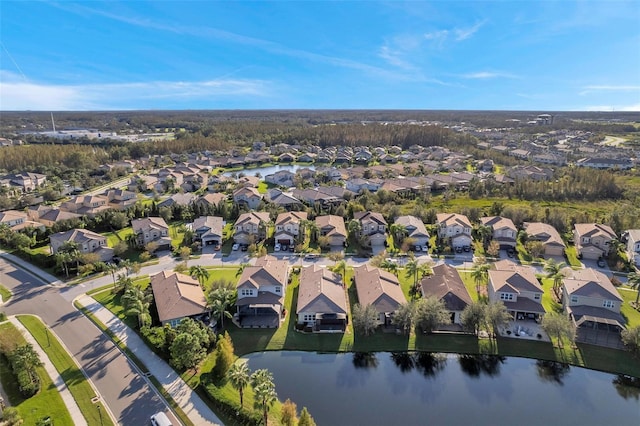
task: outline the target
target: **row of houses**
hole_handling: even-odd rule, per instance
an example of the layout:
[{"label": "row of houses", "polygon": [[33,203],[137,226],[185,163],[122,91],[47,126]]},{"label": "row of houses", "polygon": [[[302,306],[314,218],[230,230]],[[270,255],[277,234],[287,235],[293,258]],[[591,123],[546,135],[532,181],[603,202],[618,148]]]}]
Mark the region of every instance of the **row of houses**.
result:
[{"label": "row of houses", "polygon": [[[267,255],[257,260],[255,265],[245,267],[237,284],[237,298],[234,319],[239,326],[247,328],[278,328],[287,314],[284,304],[284,296],[290,281],[289,263]],[[343,276],[318,265],[301,267],[296,305],[295,320],[299,328],[315,332],[344,332],[348,322],[349,302]],[[562,307],[578,328],[592,329],[599,324],[619,330],[625,328],[625,321],[620,312],[622,299],[609,279],[597,270],[588,268],[569,272],[562,286]],[[545,312],[542,300],[544,291],[531,267],[517,264],[508,259],[494,263],[488,274],[488,301],[503,303],[515,321],[540,321]],[[207,317],[207,307],[204,295],[197,281],[183,274],[164,271],[152,277],[151,283],[160,319],[163,324],[175,325],[184,317]],[[353,280],[359,305],[375,307],[378,325],[384,327],[393,327],[393,316],[400,306],[407,303],[396,275],[379,268],[367,264],[354,268]],[[450,313],[450,320],[442,329],[460,329],[462,311],[473,302],[456,268],[445,263],[433,268],[433,274],[422,278],[420,284],[422,296],[441,300]]]}]

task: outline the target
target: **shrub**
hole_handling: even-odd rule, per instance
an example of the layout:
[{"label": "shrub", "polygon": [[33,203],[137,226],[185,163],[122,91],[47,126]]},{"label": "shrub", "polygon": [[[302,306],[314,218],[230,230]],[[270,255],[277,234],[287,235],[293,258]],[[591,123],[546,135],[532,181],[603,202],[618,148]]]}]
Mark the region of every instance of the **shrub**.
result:
[{"label": "shrub", "polygon": [[30,374],[28,370],[24,369],[21,369],[17,371],[14,370],[14,373],[17,380],[20,392],[24,398],[29,398],[38,393],[40,389],[40,380],[38,374]]}]

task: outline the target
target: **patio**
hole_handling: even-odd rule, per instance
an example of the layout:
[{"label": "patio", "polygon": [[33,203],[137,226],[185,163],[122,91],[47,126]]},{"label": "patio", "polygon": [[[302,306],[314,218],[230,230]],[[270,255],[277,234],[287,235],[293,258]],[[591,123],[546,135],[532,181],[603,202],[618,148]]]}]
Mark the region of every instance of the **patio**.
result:
[{"label": "patio", "polygon": [[550,340],[547,334],[538,323],[532,320],[515,320],[510,322],[508,326],[501,331],[500,335],[504,337],[510,337],[514,338],[549,342]]}]

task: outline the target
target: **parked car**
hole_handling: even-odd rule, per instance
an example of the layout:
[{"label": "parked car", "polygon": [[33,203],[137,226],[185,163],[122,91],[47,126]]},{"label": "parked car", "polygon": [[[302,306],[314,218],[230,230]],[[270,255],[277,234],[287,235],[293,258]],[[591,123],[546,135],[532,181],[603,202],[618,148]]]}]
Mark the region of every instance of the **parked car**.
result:
[{"label": "parked car", "polygon": [[248,251],[248,245],[246,244],[242,244],[241,247],[240,246],[242,252],[244,252]]},{"label": "parked car", "polygon": [[234,243],[236,244],[233,244],[232,249],[233,251],[237,251],[239,249],[240,245],[238,243]]},{"label": "parked car", "polygon": [[606,262],[605,259],[601,258],[599,259],[598,259],[597,263],[598,267],[602,267],[601,268],[606,266]]},{"label": "parked car", "polygon": [[422,251],[426,253],[428,252],[429,248],[429,246],[428,245],[424,245],[423,247],[422,245]]},{"label": "parked car", "polygon": [[416,252],[421,252],[422,250],[422,246],[418,245],[417,245],[413,247],[413,251]]},{"label": "parked car", "polygon": [[295,248],[293,245],[288,247],[289,251],[290,252],[294,252]]},{"label": "parked car", "polygon": [[214,249],[215,251],[219,251],[221,250],[221,246],[222,245],[219,244],[215,245]]},{"label": "parked car", "polygon": [[276,252],[281,250],[281,248],[282,248],[280,243],[276,243],[274,247],[274,251],[276,251]]}]

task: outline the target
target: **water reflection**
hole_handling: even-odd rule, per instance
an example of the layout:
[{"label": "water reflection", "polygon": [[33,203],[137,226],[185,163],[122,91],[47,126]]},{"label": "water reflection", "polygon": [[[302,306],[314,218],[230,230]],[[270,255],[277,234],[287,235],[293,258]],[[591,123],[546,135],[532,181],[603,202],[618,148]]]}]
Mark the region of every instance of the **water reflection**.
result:
[{"label": "water reflection", "polygon": [[375,369],[378,365],[378,361],[375,353],[369,352],[357,352],[353,354],[353,363],[354,367],[364,369]]},{"label": "water reflection", "polygon": [[570,365],[562,363],[553,361],[542,360],[538,360],[536,363],[537,373],[539,378],[544,381],[554,383],[563,386],[565,377],[569,374],[570,370]]},{"label": "water reflection", "polygon": [[467,373],[470,377],[477,378],[483,374],[492,377],[500,374],[500,368],[507,358],[502,356],[482,354],[484,355],[458,355],[458,361],[463,372]]},{"label": "water reflection", "polygon": [[640,378],[624,375],[619,375],[613,380],[613,384],[618,394],[626,400],[633,399],[637,401],[640,400]]}]

